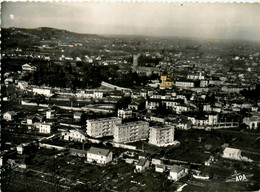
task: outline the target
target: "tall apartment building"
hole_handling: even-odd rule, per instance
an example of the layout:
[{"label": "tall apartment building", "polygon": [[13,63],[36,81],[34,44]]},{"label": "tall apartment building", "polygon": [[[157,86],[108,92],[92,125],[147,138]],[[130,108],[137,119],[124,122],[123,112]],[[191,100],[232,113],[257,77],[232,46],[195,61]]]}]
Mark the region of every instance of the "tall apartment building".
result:
[{"label": "tall apartment building", "polygon": [[120,142],[124,143],[136,141],[148,138],[149,130],[149,123],[144,121],[137,121],[135,122],[129,122],[124,124],[118,125],[115,126],[114,131],[114,141],[116,142]]},{"label": "tall apartment building", "polygon": [[89,136],[97,138],[98,137],[108,136],[112,136],[113,134],[113,129],[115,126],[115,125],[123,123],[121,118],[114,117],[110,117],[112,118],[103,118],[88,120],[86,121],[86,125],[87,133]]},{"label": "tall apartment building", "polygon": [[150,127],[149,136],[149,143],[160,147],[169,145],[173,144],[174,140],[174,127],[172,126],[157,126],[153,127]]}]

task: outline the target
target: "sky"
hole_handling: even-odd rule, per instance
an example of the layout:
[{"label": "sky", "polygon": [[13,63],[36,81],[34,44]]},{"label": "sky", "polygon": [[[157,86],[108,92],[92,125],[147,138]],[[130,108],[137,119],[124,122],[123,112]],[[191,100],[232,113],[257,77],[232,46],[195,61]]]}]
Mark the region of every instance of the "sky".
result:
[{"label": "sky", "polygon": [[44,2],[2,2],[2,9],[1,22],[3,28],[12,27],[32,28],[43,27],[52,27],[82,33],[124,35],[139,35],[162,36],[194,37],[198,38],[221,39],[238,39],[256,41],[260,41],[260,3],[166,3],[168,2],[160,3],[123,3],[117,2],[109,3],[71,2],[73,3],[65,2],[56,3]]}]

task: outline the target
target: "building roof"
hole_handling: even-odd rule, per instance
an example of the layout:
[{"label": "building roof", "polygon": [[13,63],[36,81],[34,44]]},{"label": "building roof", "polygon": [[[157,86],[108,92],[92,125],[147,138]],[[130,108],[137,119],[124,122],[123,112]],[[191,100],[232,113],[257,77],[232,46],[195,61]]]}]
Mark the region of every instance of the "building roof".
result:
[{"label": "building roof", "polygon": [[165,167],[165,165],[156,165],[156,168],[160,168],[164,169]]},{"label": "building roof", "polygon": [[76,130],[73,129],[69,131],[72,132],[77,132],[82,135],[85,136],[85,132],[81,130],[77,129]]},{"label": "building roof", "polygon": [[96,154],[97,155],[108,156],[108,155],[110,151],[110,150],[100,148],[92,147],[88,150],[88,153]]},{"label": "building roof", "polygon": [[224,153],[237,153],[241,150],[239,149],[227,147],[224,149]]},{"label": "building roof", "polygon": [[178,173],[184,169],[185,168],[177,165],[173,165],[170,171],[170,172],[174,172]]},{"label": "building roof", "polygon": [[9,113],[11,115],[16,115],[18,114],[14,111],[9,111],[5,113]]},{"label": "building roof", "polygon": [[140,166],[144,166],[147,159],[143,158],[139,159],[138,163],[135,165]]},{"label": "building roof", "polygon": [[87,151],[83,150],[76,149],[72,148],[70,148],[70,152],[73,152],[83,154],[87,154]]},{"label": "building roof", "polygon": [[75,116],[80,116],[84,113],[79,112],[75,112],[74,115]]}]

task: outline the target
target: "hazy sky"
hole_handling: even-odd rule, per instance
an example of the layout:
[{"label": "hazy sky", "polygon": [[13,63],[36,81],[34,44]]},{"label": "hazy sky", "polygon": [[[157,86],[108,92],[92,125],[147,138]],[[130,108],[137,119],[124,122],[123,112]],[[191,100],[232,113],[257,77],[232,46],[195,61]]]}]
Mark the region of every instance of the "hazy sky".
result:
[{"label": "hazy sky", "polygon": [[189,37],[241,39],[260,41],[260,3],[182,3],[121,3],[117,2],[111,3],[91,3],[87,2],[83,3],[64,3],[30,2],[4,2],[2,5],[2,27],[23,27],[27,28],[46,27],[53,27],[81,33],[110,34],[142,35],[165,36],[178,36]]}]

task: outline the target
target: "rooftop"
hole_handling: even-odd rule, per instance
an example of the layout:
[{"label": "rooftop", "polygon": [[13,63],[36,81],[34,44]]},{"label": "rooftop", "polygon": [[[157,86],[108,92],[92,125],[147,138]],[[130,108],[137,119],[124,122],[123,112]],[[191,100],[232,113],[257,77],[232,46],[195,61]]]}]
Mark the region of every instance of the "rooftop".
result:
[{"label": "rooftop", "polygon": [[88,152],[89,153],[96,154],[97,155],[108,156],[108,155],[110,151],[106,149],[99,148],[93,147],[91,147]]},{"label": "rooftop", "polygon": [[177,173],[183,170],[185,168],[177,165],[173,165],[170,171],[171,172],[177,172]]}]

